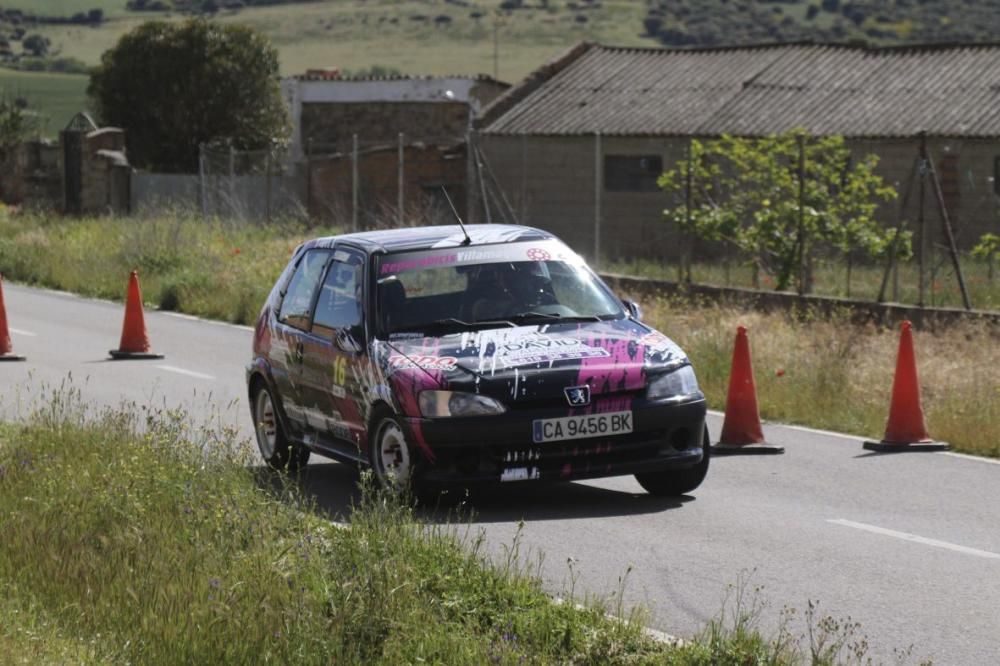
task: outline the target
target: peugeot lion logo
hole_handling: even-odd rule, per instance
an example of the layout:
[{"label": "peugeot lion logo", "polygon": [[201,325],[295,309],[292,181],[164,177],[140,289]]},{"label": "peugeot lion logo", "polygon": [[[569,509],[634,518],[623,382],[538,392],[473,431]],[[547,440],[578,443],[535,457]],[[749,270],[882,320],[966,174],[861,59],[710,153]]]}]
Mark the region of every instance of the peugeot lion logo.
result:
[{"label": "peugeot lion logo", "polygon": [[586,386],[568,387],[563,390],[570,406],[575,407],[583,407],[590,404],[591,397],[590,388],[587,384]]}]

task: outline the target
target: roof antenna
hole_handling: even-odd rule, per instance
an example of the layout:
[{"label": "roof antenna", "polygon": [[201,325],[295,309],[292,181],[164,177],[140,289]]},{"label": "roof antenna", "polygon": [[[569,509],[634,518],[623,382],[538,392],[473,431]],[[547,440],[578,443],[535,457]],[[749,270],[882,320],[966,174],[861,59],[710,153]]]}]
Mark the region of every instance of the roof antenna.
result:
[{"label": "roof antenna", "polygon": [[466,239],[460,245],[470,245],[472,241],[468,234],[464,224],[447,191],[445,186],[442,184],[441,189],[461,229]]}]

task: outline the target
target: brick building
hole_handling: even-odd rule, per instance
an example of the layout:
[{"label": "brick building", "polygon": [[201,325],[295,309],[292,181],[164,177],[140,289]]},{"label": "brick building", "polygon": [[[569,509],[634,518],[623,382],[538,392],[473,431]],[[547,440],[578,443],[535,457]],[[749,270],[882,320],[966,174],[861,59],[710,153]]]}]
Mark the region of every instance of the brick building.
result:
[{"label": "brick building", "polygon": [[395,144],[402,132],[407,143],[420,142],[425,144],[450,145],[463,142],[474,118],[490,103],[511,86],[486,76],[468,77],[425,77],[403,76],[373,79],[341,78],[337,73],[320,71],[282,80],[282,91],[289,108],[293,126],[291,151],[293,161],[299,161],[306,155],[345,152],[352,149],[352,137],[356,133],[363,145]]},{"label": "brick building", "polygon": [[[597,247],[605,257],[677,257],[678,231],[663,220],[662,209],[678,204],[656,187],[656,177],[685,155],[691,137],[709,138],[727,134],[754,138],[802,127],[814,135],[843,135],[854,153],[879,155],[878,172],[902,194],[911,180],[919,145],[918,134],[924,129],[960,246],[969,247],[983,232],[999,230],[997,210],[1000,174],[1000,45],[943,45],[884,48],[803,44],[701,49],[651,49],[619,48],[583,43],[535,71],[485,109],[478,122],[482,148],[523,222],[558,233],[587,255]],[[900,215],[898,203],[884,206],[880,215],[893,226]],[[928,185],[927,211],[935,234],[939,225]],[[917,204],[915,195],[904,215],[912,225]]]},{"label": "brick building", "polygon": [[402,76],[374,79],[341,78],[337,71],[315,70],[305,75],[282,80],[282,91],[288,104],[293,125],[290,158],[305,173],[309,214],[316,218],[368,228],[394,223],[422,223],[451,214],[442,192],[444,187],[463,216],[470,206],[469,186],[474,173],[465,145],[477,114],[510,86],[489,77],[424,77]]}]

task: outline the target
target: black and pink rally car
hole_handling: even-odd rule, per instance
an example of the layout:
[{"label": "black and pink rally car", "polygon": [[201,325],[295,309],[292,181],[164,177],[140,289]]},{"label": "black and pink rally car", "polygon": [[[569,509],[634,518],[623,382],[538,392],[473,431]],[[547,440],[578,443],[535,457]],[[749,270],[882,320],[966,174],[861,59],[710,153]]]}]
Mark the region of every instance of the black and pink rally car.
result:
[{"label": "black and pink rally car", "polygon": [[705,478],[709,462],[706,404],[686,354],[667,337],[641,322],[637,305],[619,300],[577,254],[544,230],[512,225],[456,225],[368,232],[314,239],[299,246],[271,292],[256,324],[252,360],[247,369],[250,402],[260,454],[274,468],[295,469],[307,463],[310,452],[371,467],[380,484],[390,489],[536,480],[569,480],[632,474],[649,493],[675,496],[693,491]]}]

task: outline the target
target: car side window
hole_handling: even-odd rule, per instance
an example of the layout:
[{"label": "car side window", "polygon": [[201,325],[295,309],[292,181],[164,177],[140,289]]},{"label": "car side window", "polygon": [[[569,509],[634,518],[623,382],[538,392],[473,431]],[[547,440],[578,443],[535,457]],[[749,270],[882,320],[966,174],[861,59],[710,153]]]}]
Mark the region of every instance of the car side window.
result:
[{"label": "car side window", "polygon": [[308,331],[312,315],[313,298],[323,273],[323,269],[331,253],[326,250],[311,250],[306,252],[295,271],[286,290],[278,315],[279,321],[290,326]]},{"label": "car side window", "polygon": [[332,339],[335,330],[354,328],[363,322],[362,295],[364,259],[360,254],[339,249],[335,253],[322,285],[313,320],[313,332]]}]

